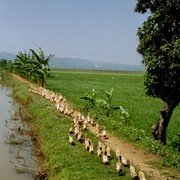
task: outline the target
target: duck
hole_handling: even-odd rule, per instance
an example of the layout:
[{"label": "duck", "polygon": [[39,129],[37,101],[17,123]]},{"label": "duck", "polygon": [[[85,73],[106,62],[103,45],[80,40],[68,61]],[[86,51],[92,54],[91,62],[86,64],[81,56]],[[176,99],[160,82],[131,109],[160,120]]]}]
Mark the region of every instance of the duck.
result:
[{"label": "duck", "polygon": [[87,122],[90,123],[91,121],[91,117],[90,119],[89,113],[87,117]]},{"label": "duck", "polygon": [[121,160],[121,153],[120,149],[116,149],[116,157]]},{"label": "duck", "polygon": [[119,158],[118,159],[118,160],[116,164],[116,171],[119,173],[123,172],[122,171],[122,165]]},{"label": "duck", "polygon": [[106,165],[109,164],[109,160],[107,154],[105,153],[103,153],[102,156],[103,163]]},{"label": "duck", "polygon": [[95,128],[96,134],[99,134],[100,130],[99,128],[99,124],[96,124]]},{"label": "duck", "polygon": [[121,155],[121,162],[125,168],[126,167],[130,165],[129,164],[125,156],[123,155]]},{"label": "duck", "polygon": [[85,119],[84,115],[81,115],[81,119],[80,117],[81,121],[82,121],[86,120]]},{"label": "duck", "polygon": [[75,126],[74,131],[75,136],[77,137],[77,136],[79,132],[80,131],[78,126]]},{"label": "duck", "polygon": [[90,142],[89,138],[86,138],[86,135],[85,138],[85,148],[89,151]]},{"label": "duck", "polygon": [[61,105],[59,109],[60,112],[63,113],[65,108],[64,105]]},{"label": "duck", "polygon": [[102,151],[98,146],[97,152],[97,156],[100,157],[102,156]]},{"label": "duck", "polygon": [[130,174],[133,179],[138,179],[137,172],[136,174],[135,168],[131,162],[130,164]]},{"label": "duck", "polygon": [[72,125],[69,129],[69,134],[73,134],[74,132]]},{"label": "duck", "polygon": [[68,115],[69,111],[67,105],[65,105],[64,110],[64,114],[67,115]]},{"label": "duck", "polygon": [[94,122],[93,118],[90,118],[90,124],[93,126],[95,126],[95,122]]},{"label": "duck", "polygon": [[56,109],[59,110],[60,108],[60,104],[58,102],[56,105]]},{"label": "duck", "polygon": [[111,150],[109,146],[107,144],[106,151],[108,158],[110,158],[111,154]]},{"label": "duck", "polygon": [[143,171],[142,172],[139,165],[138,164],[139,173],[138,171],[139,180],[146,180],[145,175]]},{"label": "duck", "polygon": [[102,132],[102,136],[106,139],[108,139],[108,136],[106,131],[105,128],[104,128]]},{"label": "duck", "polygon": [[89,152],[90,154],[93,153],[93,145],[91,141],[89,147]]},{"label": "duck", "polygon": [[106,152],[106,148],[105,144],[102,143],[101,149],[103,154],[107,153]]},{"label": "duck", "polygon": [[82,132],[80,130],[77,135],[78,142],[79,141],[83,140],[82,139]]},{"label": "duck", "polygon": [[87,126],[86,121],[84,121],[83,126],[83,130],[86,130]]},{"label": "duck", "polygon": [[102,144],[103,144],[99,139],[98,144],[98,148],[102,149]]},{"label": "duck", "polygon": [[74,145],[74,143],[73,136],[69,135],[69,144]]}]

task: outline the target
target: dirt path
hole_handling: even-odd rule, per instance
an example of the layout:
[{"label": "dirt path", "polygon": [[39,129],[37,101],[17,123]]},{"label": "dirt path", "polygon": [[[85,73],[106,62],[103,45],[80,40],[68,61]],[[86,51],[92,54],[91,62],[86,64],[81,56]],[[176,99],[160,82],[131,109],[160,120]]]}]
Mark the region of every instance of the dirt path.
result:
[{"label": "dirt path", "polygon": [[30,85],[30,87],[37,87],[37,85],[32,83],[29,81],[15,74],[13,74],[13,77],[17,80],[21,81],[22,82]]},{"label": "dirt path", "polygon": [[[159,162],[162,160],[156,155],[154,155],[136,147],[133,145],[127,142],[126,142],[119,137],[116,137],[108,133],[109,138],[106,140],[109,146],[112,150],[116,151],[116,149],[120,149],[123,153],[124,152],[125,157],[131,162],[133,162],[135,166],[139,166],[141,170],[145,172],[148,176],[150,176],[152,180],[159,180],[176,179],[180,179],[180,175],[178,172],[178,174],[174,172],[170,172],[170,170],[166,169],[158,169],[152,165],[154,162]],[[13,75],[15,79],[16,79],[22,82],[29,84],[32,88],[37,86],[22,78],[16,75]],[[88,125],[88,130],[95,134],[96,134],[96,131],[94,126],[90,125]],[[170,177],[174,177],[175,178],[170,178]]]},{"label": "dirt path", "polygon": [[[139,166],[141,170],[145,172],[146,174],[150,176],[152,180],[164,180],[169,178],[163,176],[164,173],[161,169],[161,171],[151,166],[151,162],[156,162],[160,161],[160,158],[152,154],[146,152],[123,140],[108,133],[109,138],[106,140],[108,143],[108,144],[112,150],[116,151],[116,149],[120,149],[123,153],[124,151],[125,156],[129,161],[134,163],[134,165]],[[94,133],[96,132],[94,127],[90,125],[89,130]]]}]

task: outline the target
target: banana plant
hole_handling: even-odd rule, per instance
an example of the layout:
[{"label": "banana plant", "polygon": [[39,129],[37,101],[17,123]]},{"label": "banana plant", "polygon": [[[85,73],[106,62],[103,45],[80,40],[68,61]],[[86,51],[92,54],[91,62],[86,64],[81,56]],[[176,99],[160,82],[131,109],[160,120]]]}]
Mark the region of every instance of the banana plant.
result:
[{"label": "banana plant", "polygon": [[110,88],[112,89],[108,92],[109,91],[105,90],[106,95],[106,99],[105,100],[103,99],[96,99],[97,105],[98,103],[100,107],[101,106],[104,110],[105,108],[106,116],[109,117],[111,110],[120,110],[121,112],[121,113],[126,121],[127,122],[129,121],[129,117],[130,117],[129,113],[121,106],[116,106],[112,105],[113,92],[113,88]]},{"label": "banana plant", "polygon": [[96,99],[96,103],[104,109],[105,109],[106,115],[108,118],[110,114],[110,110],[112,109],[116,109],[117,108],[111,105],[112,101],[113,91],[113,86],[109,92],[106,90],[105,91],[106,95],[106,99],[105,100],[103,99]]},{"label": "banana plant", "polygon": [[49,65],[49,61],[51,60],[54,55],[50,54],[47,58],[44,54],[44,51],[40,48],[39,47],[38,52],[36,52],[32,49],[30,49],[30,51],[32,54],[32,59],[35,66],[37,68],[35,72],[41,83],[41,86],[44,87],[46,82],[46,77],[49,77],[50,75],[49,71],[50,71]]},{"label": "banana plant", "polygon": [[31,59],[30,54],[25,51],[26,52],[21,52],[21,51],[16,55],[15,60],[13,64],[13,70],[21,76],[25,78],[28,78],[29,77],[29,73],[31,68]]},{"label": "banana plant", "polygon": [[54,55],[50,54],[47,58],[44,54],[44,52],[40,47],[37,52],[32,49],[30,49],[28,53],[20,51],[16,56],[15,60],[12,66],[13,66],[13,71],[23,77],[33,81],[40,84],[44,87],[46,78],[47,77],[50,75],[49,70],[50,72],[49,63],[49,62]]},{"label": "banana plant", "polygon": [[124,118],[126,123],[130,122],[129,121],[130,116],[128,112],[121,106],[119,106],[119,108]]},{"label": "banana plant", "polygon": [[81,97],[81,99],[86,100],[89,102],[89,108],[87,109],[91,109],[94,108],[96,102],[96,98],[97,92],[95,89],[90,90],[92,91],[87,91],[85,94],[85,96]]}]

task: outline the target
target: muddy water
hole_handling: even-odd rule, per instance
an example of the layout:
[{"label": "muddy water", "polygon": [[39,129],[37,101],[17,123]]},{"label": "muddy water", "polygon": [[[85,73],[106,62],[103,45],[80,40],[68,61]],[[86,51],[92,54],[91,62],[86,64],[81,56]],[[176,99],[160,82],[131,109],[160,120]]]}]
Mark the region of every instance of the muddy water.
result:
[{"label": "muddy water", "polygon": [[[27,131],[28,129],[22,123],[22,121],[16,117],[17,118],[12,118],[15,112],[15,108],[17,111],[17,106],[13,105],[12,100],[12,98],[7,95],[11,92],[6,88],[5,88],[0,85],[0,179],[5,180],[30,180],[34,179],[32,173],[29,173],[29,169],[37,169],[37,165],[36,161],[32,157],[32,143],[30,139],[31,138],[26,135],[26,137],[25,137],[14,132],[17,127],[25,127]],[[10,140],[10,138],[13,133],[13,138],[15,135],[16,141],[17,139],[16,135],[23,142],[19,143],[13,143],[12,137]]]}]

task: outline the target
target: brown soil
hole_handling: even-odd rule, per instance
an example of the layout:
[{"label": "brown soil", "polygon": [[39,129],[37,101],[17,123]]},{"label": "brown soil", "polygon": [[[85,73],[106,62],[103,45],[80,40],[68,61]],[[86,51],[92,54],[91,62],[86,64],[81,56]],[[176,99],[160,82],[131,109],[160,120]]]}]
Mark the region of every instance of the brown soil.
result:
[{"label": "brown soil", "polygon": [[[175,171],[169,168],[158,168],[153,165],[153,164],[157,163],[157,164],[162,160],[161,157],[158,156],[147,152],[123,140],[119,137],[116,137],[108,133],[108,136],[109,138],[105,140],[106,139],[101,138],[102,141],[106,141],[111,149],[115,151],[117,150],[115,149],[119,149],[123,152],[124,152],[125,157],[136,166],[139,166],[141,170],[145,172],[150,178],[152,180],[159,180],[180,179],[180,173],[178,173]],[[24,79],[16,75],[13,75],[15,79],[28,84],[32,87],[33,87],[37,86]],[[90,125],[88,126],[88,130],[95,134],[96,134],[96,131],[94,126]]]},{"label": "brown soil", "polygon": [[[109,146],[112,150],[116,151],[116,149],[120,149],[123,153],[124,152],[126,158],[136,166],[139,166],[141,170],[145,172],[150,178],[152,180],[163,180],[174,179],[178,179],[180,178],[180,174],[175,172],[174,170],[168,168],[160,169],[157,168],[152,165],[156,163],[158,164],[162,159],[162,158],[158,156],[147,152],[123,140],[119,137],[116,137],[108,133],[108,139],[101,138],[101,140],[103,140],[107,142]],[[95,128],[95,127],[91,125],[88,128],[91,132],[96,133]]]}]

